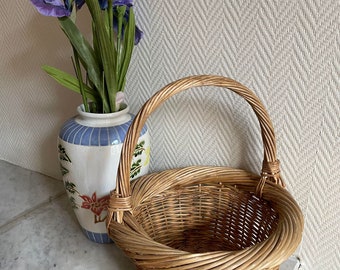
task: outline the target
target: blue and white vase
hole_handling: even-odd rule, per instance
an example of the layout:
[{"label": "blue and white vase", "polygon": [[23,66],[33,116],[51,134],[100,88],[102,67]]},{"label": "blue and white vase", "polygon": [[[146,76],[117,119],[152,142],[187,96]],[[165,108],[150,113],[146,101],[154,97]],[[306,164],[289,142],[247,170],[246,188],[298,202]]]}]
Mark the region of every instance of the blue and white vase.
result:
[{"label": "blue and white vase", "polygon": [[[90,113],[84,112],[84,105],[78,106],[78,115],[65,122],[60,131],[58,141],[58,147],[61,172],[62,172],[64,184],[72,206],[85,235],[90,239],[98,243],[110,243],[111,241],[107,233],[105,222],[109,198],[109,194],[116,186],[116,176],[123,142],[127,131],[133,119],[133,115],[129,113],[129,106],[119,112],[104,114]],[[149,164],[150,140],[148,131],[145,126],[141,133],[135,152],[130,174],[131,180],[148,173]]]}]

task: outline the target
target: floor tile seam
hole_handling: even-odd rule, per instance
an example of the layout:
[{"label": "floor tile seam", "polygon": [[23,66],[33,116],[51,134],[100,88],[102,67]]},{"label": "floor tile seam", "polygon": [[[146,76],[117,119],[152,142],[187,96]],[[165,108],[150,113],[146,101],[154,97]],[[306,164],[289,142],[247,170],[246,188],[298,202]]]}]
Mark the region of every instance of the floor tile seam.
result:
[{"label": "floor tile seam", "polygon": [[68,195],[64,192],[66,191],[61,191],[38,204],[26,210],[15,216],[8,221],[4,223],[4,224],[0,226],[0,235],[6,232],[12,228],[19,222],[27,218],[32,215],[38,210],[52,203],[53,202],[58,200]]}]

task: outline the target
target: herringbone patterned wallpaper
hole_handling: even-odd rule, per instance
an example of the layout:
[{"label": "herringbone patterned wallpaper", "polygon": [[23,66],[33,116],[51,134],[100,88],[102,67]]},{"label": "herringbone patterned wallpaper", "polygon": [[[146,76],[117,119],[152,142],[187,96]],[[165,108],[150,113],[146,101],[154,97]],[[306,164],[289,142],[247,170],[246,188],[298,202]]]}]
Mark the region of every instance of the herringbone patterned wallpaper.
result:
[{"label": "herringbone patterned wallpaper", "polygon": [[[303,242],[295,254],[301,258],[304,270],[340,270],[339,238],[340,210],[340,71],[340,36],[339,32],[340,0],[170,0],[140,0],[136,2],[137,23],[145,31],[145,37],[135,50],[126,90],[132,111],[136,112],[146,99],[163,86],[172,81],[188,75],[199,74],[215,74],[227,76],[237,80],[254,90],[266,106],[273,121],[277,137],[278,155],[282,165],[282,173],[289,189],[301,206],[306,220]],[[55,148],[55,137],[62,122],[75,113],[75,106],[81,102],[78,96],[59,87],[40,70],[40,66],[47,63],[70,71],[70,49],[55,20],[38,15],[28,1],[0,1],[1,20],[1,43],[0,81],[1,101],[0,158],[55,177],[59,177]],[[222,89],[203,88],[198,91],[182,93],[170,100],[150,118],[148,124],[152,134],[152,170],[197,164],[227,165],[240,167],[259,173],[262,156],[262,150],[258,125],[255,117],[242,99]],[[85,9],[79,21],[86,31],[87,17]]]}]

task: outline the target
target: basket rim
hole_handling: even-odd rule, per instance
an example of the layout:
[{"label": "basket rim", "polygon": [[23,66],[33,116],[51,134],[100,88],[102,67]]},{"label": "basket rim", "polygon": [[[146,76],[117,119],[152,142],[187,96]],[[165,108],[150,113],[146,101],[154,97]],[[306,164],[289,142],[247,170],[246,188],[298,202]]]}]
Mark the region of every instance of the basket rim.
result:
[{"label": "basket rim", "polygon": [[[267,239],[254,245],[241,250],[229,251],[213,251],[201,253],[191,253],[187,251],[178,250],[156,241],[151,238],[138,223],[134,215],[134,211],[125,214],[123,219],[124,223],[113,222],[109,224],[109,234],[118,245],[129,254],[143,253],[143,245],[147,251],[149,249],[164,255],[164,261],[169,260],[174,256],[182,258],[180,260],[187,260],[199,257],[201,261],[207,258],[213,258],[217,260],[225,260],[226,265],[233,263],[238,263],[242,262],[243,266],[256,266],[260,268],[239,268],[242,269],[259,269],[272,267],[273,263],[281,264],[286,259],[294,252],[301,240],[303,224],[303,217],[300,209],[296,202],[288,191],[282,187],[269,181],[264,187],[263,192],[263,199],[270,201],[279,213],[279,221],[276,229],[271,233]],[[203,166],[192,166],[176,169],[171,169],[143,176],[135,180],[132,186],[132,197],[137,200],[139,196],[139,201],[143,202],[143,195],[148,195],[147,189],[141,195],[139,186],[150,182],[150,177],[159,178],[172,172],[176,171],[184,175],[191,170],[196,170],[201,169],[205,171],[208,169],[214,169],[223,173],[223,170],[229,171],[231,175],[241,173],[242,177],[248,175],[248,178],[243,181],[244,185],[249,186],[256,186],[256,180],[251,177],[259,178],[260,176],[248,172],[244,170],[227,167]],[[227,183],[233,186],[236,182],[239,186],[242,185],[242,180],[234,180],[230,179]],[[136,259],[132,254],[132,258],[137,261],[137,264],[143,265],[143,259]],[[139,240],[143,244],[138,252],[136,244]],[[122,239],[123,235],[131,240],[126,243]],[[133,247],[127,246],[130,241],[136,242]],[[177,175],[171,181],[181,181]],[[182,181],[189,183],[196,183],[200,181],[196,179],[195,181]],[[153,179],[150,184],[152,187],[153,181],[157,180]],[[169,189],[173,188],[170,182]],[[134,209],[140,205],[135,204]],[[180,259],[176,258],[172,259],[176,261]],[[147,260],[148,264],[152,263]],[[165,254],[171,254],[166,256]]]}]

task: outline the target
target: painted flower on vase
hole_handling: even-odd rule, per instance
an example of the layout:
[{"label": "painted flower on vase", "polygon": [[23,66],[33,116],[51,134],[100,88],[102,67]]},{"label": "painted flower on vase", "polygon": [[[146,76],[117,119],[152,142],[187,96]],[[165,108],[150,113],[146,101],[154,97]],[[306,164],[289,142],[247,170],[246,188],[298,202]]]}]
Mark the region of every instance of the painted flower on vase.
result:
[{"label": "painted flower on vase", "polygon": [[83,200],[81,207],[82,208],[91,210],[94,214],[94,217],[95,223],[102,222],[106,219],[106,215],[103,217],[101,217],[102,211],[106,210],[109,204],[109,202],[110,196],[108,195],[105,196],[97,199],[97,196],[95,191],[90,198],[88,195],[82,195],[78,196]]},{"label": "painted flower on vase", "polygon": [[[71,204],[73,209],[79,210],[80,208],[85,209],[91,211],[94,215],[94,223],[104,222],[107,215],[106,211],[108,207],[110,198],[110,194],[97,199],[96,191],[93,192],[92,196],[86,195],[78,191],[76,184],[68,180],[64,180],[64,184],[65,188],[68,193]],[[143,140],[137,144],[134,153],[134,158],[136,158],[131,167],[130,171],[130,175],[131,179],[137,177],[141,172],[142,165],[145,166],[149,163],[149,154],[150,148],[145,149],[145,141]],[[63,176],[69,173],[70,169],[69,164],[72,164],[71,160],[66,152],[65,147],[61,144],[58,145],[59,153],[60,165]],[[140,156],[144,153],[142,152],[146,152],[147,158],[143,165]],[[80,203],[78,198],[83,199]]]}]

